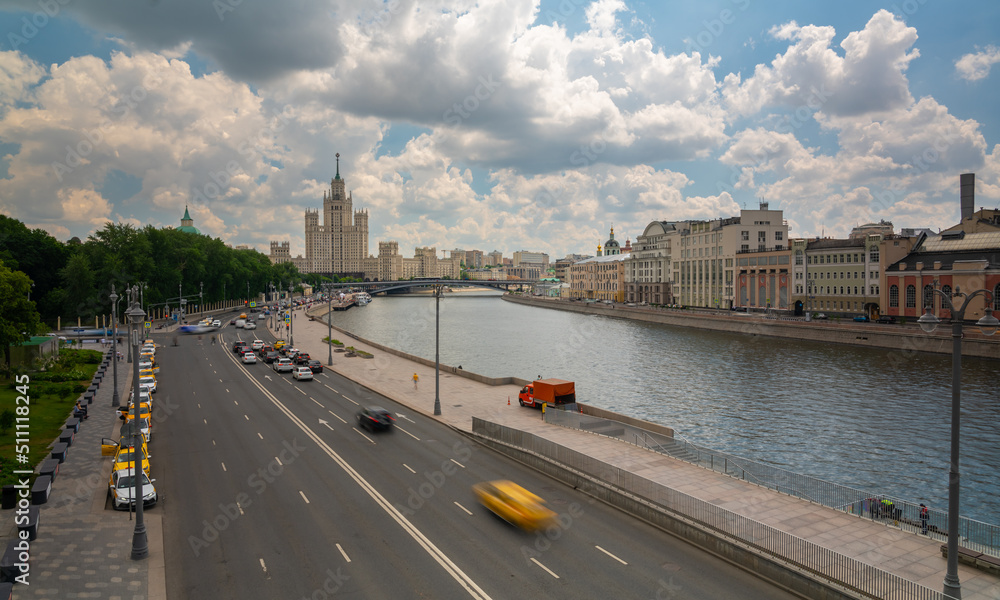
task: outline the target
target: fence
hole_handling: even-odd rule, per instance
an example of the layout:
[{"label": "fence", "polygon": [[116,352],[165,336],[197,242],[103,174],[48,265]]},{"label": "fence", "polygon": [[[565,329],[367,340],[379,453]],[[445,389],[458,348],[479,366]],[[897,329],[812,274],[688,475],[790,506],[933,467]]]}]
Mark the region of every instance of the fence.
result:
[{"label": "fence", "polygon": [[508,445],[533,453],[590,476],[699,524],[715,534],[742,544],[792,567],[804,570],[823,580],[869,597],[882,599],[949,600],[944,594],[772,527],[672,489],[571,449],[523,431],[510,428],[473,417],[473,432]]},{"label": "fence", "polygon": [[[882,494],[867,492],[725,453],[703,448],[681,438],[662,435],[629,424],[575,412],[552,410],[545,414],[546,422],[612,437],[706,468],[819,504],[915,533],[922,531],[919,504]],[[959,521],[960,546],[1000,558],[1000,527],[960,516]],[[927,535],[942,542],[947,540],[948,513],[944,510],[930,509]]]}]

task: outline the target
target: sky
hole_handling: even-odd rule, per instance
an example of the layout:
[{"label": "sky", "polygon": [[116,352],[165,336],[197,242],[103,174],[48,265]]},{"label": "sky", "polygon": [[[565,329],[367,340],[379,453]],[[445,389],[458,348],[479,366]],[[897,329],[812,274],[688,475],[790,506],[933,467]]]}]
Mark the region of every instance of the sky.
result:
[{"label": "sky", "polygon": [[945,228],[959,221],[959,174],[976,172],[976,207],[1000,207],[1000,2],[989,0],[802,1],[460,0],[0,0],[0,212],[61,239],[85,238],[109,222],[178,227],[186,206],[201,233],[268,252],[270,241],[289,241],[293,255],[304,252],[304,211],[319,208],[336,170],[335,154],[356,208],[369,211],[369,253],[382,241],[396,240],[405,257],[420,247],[547,252],[553,259],[572,253],[593,254],[614,226],[616,240],[636,239],[650,221],[725,218],[765,201],[785,215],[792,237],[845,237],[855,225],[885,219],[897,227]]}]

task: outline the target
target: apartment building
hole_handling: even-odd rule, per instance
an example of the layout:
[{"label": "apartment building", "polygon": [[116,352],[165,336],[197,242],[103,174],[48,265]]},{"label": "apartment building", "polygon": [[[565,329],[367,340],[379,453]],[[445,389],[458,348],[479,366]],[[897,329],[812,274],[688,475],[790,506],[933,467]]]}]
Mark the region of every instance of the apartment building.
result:
[{"label": "apartment building", "polygon": [[674,303],[671,293],[671,276],[672,272],[671,253],[672,242],[678,235],[678,223],[665,221],[653,221],[647,225],[642,234],[638,236],[629,257],[624,261],[625,302],[662,305]]}]

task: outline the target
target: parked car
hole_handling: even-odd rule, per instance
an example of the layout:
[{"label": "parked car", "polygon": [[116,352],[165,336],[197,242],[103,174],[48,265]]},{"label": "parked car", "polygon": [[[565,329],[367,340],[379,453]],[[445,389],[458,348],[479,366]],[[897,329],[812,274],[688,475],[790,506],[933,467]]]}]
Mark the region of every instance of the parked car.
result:
[{"label": "parked car", "polygon": [[[109,484],[109,495],[111,496],[114,509],[126,509],[135,504],[134,496],[136,483],[133,469],[122,469],[112,472]],[[152,481],[145,473],[141,473],[143,488],[143,506],[153,506],[157,500],[157,494]]]},{"label": "parked car", "polygon": [[824,313],[815,313],[812,318],[815,320],[827,320],[828,316]]},{"label": "parked car", "polygon": [[356,415],[359,426],[373,432],[383,430],[390,431],[395,421],[395,419],[391,413],[383,408],[375,406],[369,407],[362,407]]},{"label": "parked car", "polygon": [[527,531],[534,531],[544,529],[556,522],[556,513],[545,506],[545,500],[517,484],[507,480],[488,481],[473,485],[472,489],[482,505],[507,522]]},{"label": "parked car", "polygon": [[305,366],[300,366],[295,368],[292,374],[294,378],[300,381],[313,379],[313,375],[312,371],[309,367]]},{"label": "parked car", "polygon": [[309,360],[306,366],[310,368],[313,373],[319,373],[323,372],[323,367],[322,363],[318,360],[312,359],[314,360]]},{"label": "parked car", "polygon": [[884,324],[893,324],[897,323],[895,316],[889,315],[880,315],[876,320],[877,323]]},{"label": "parked car", "polygon": [[257,359],[256,355],[252,352],[247,352],[243,353],[242,360],[243,364],[257,364]]},{"label": "parked car", "polygon": [[870,318],[866,315],[858,315],[853,318],[853,321],[858,322],[870,322]]},{"label": "parked car", "polygon": [[290,359],[284,358],[280,358],[272,362],[272,369],[276,372],[293,372],[294,367]]}]

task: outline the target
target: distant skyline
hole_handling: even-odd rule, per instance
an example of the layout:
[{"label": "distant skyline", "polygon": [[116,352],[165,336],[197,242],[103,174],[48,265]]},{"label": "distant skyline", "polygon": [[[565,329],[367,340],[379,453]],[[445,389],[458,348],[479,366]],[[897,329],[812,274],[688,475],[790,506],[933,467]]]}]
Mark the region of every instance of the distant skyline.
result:
[{"label": "distant skyline", "polygon": [[976,208],[1000,206],[1000,31],[1000,3],[986,0],[809,3],[794,1],[717,0],[695,3],[610,0],[409,1],[345,0],[180,0],[149,2],[0,0],[0,212],[64,239],[88,236],[109,221],[178,227],[186,205],[200,232],[268,253],[270,241],[290,241],[292,255],[304,254],[304,210],[322,207],[322,193],[336,172],[335,152],[356,208],[369,210],[369,253],[377,253],[377,241],[396,240],[407,257],[415,246],[547,253],[552,257],[594,253],[614,224],[617,240],[635,239],[650,221],[731,217],[763,200],[783,211],[793,237],[844,236],[856,225],[886,218],[897,227],[945,228],[959,221],[959,174],[977,173]]}]

